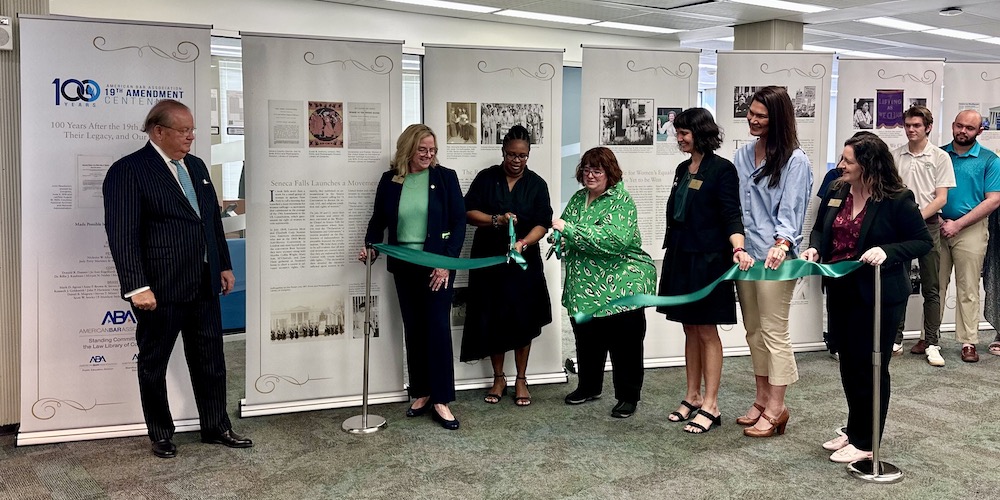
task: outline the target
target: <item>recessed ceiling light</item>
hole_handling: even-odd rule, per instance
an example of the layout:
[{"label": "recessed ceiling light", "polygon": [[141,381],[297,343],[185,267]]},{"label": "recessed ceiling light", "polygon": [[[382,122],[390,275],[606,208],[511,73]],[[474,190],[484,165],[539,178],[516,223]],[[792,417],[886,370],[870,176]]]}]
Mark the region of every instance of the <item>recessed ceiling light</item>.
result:
[{"label": "recessed ceiling light", "polygon": [[647,32],[665,34],[670,34],[679,32],[683,30],[652,26],[613,22],[606,21],[593,24],[594,27],[599,27],[628,30]]},{"label": "recessed ceiling light", "polygon": [[532,12],[515,10],[501,10],[493,14],[504,16],[545,21],[581,25],[593,24],[599,22],[599,20],[588,19]]},{"label": "recessed ceiling light", "polygon": [[873,18],[861,19],[860,22],[891,28],[909,31],[925,31],[933,29],[935,27],[905,21],[889,17],[875,17]]},{"label": "recessed ceiling light", "polygon": [[939,15],[949,17],[960,15],[964,12],[960,7],[949,7],[939,11]]},{"label": "recessed ceiling light", "polygon": [[926,33],[942,36],[967,40],[976,40],[988,38],[990,37],[987,35],[964,31],[939,28],[926,31]]},{"label": "recessed ceiling light", "polygon": [[480,13],[491,13],[501,9],[488,6],[467,4],[441,0],[387,0],[387,1],[414,5],[426,7],[432,7],[455,10]]},{"label": "recessed ceiling light", "polygon": [[814,13],[832,10],[831,8],[815,5],[791,2],[780,0],[728,0],[731,2],[771,8],[806,13]]}]

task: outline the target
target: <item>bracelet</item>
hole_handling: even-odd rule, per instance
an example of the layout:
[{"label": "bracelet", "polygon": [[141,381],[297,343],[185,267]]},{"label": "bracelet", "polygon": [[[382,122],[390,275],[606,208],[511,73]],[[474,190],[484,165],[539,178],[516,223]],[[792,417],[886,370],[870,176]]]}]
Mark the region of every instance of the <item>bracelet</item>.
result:
[{"label": "bracelet", "polygon": [[744,252],[745,251],[744,247],[738,247],[733,249],[733,253],[734,255],[740,252]]},{"label": "bracelet", "polygon": [[494,228],[499,227],[498,215],[495,214],[491,216],[491,219],[492,225]]},{"label": "bracelet", "polygon": [[522,249],[527,248],[525,247],[529,246],[527,242],[523,239],[518,239],[517,242],[522,244]]},{"label": "bracelet", "polygon": [[779,248],[783,251],[787,253],[791,248],[791,244],[788,240],[781,238],[777,238],[773,246]]}]

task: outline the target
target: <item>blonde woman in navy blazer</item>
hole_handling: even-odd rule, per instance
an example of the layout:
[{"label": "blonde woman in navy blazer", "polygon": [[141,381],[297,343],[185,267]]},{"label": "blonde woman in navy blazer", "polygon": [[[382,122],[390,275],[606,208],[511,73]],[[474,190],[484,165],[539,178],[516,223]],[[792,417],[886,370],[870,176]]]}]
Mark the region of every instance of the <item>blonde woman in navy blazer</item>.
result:
[{"label": "blonde woman in navy blazer", "polygon": [[[441,255],[458,257],[464,241],[466,226],[466,212],[462,192],[455,172],[437,164],[436,136],[430,128],[420,123],[406,128],[397,141],[396,152],[390,170],[382,175],[376,191],[374,211],[369,223],[365,239],[366,245],[382,242],[388,228],[388,244],[406,246]],[[386,268],[393,274],[403,320],[409,380],[409,393],[415,400],[405,414],[409,417],[421,416],[433,408],[432,415],[445,429],[456,430],[460,425],[448,406],[455,398],[450,312],[453,293],[454,271],[428,268],[389,257]],[[358,259],[364,262],[369,255],[366,249],[361,249]],[[420,217],[425,208],[426,218]]]},{"label": "blonde woman in navy blazer", "polygon": [[[846,433],[823,444],[824,449],[834,451],[829,460],[844,463],[872,457],[873,384],[872,363],[875,300],[881,301],[880,336],[881,354],[880,393],[880,435],[884,428],[890,393],[889,363],[891,359],[891,346],[911,292],[909,262],[930,252],[932,241],[912,192],[903,185],[889,149],[881,139],[869,132],[860,132],[847,141],[838,168],[843,175],[832,183],[820,207],[810,238],[811,247],[802,252],[801,259],[826,263],[857,259],[869,265],[839,279],[824,278],[830,331],[839,348],[841,377],[849,409]],[[882,297],[874,297],[874,268],[881,264]]]}]

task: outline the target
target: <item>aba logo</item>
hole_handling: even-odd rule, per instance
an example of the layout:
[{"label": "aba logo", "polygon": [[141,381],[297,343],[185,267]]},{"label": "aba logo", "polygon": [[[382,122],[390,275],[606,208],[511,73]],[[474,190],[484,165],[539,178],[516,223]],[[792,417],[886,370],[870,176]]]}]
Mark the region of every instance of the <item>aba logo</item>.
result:
[{"label": "aba logo", "polygon": [[96,356],[91,356],[89,363],[92,364],[101,364],[106,362],[105,356],[101,355],[94,355]]},{"label": "aba logo", "polygon": [[130,310],[117,310],[115,311],[107,311],[103,319],[101,324],[105,325],[109,323],[116,325],[120,325],[129,322],[136,323],[136,320],[133,314]]},{"label": "aba logo", "polygon": [[82,80],[72,79],[68,79],[64,81],[57,78],[52,82],[55,87],[55,105],[60,105],[62,101],[73,102],[82,101],[88,103],[96,101],[99,97],[102,90],[96,81],[89,79]]}]

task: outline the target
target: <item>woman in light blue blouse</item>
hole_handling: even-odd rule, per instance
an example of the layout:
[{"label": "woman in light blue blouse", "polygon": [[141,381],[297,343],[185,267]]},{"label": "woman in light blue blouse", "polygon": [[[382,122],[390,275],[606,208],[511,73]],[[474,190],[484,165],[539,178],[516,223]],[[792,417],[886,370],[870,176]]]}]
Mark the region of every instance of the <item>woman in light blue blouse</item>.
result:
[{"label": "woman in light blue blouse", "polygon": [[[805,153],[799,148],[793,104],[784,88],[770,86],[759,89],[752,97],[747,116],[750,133],[758,139],[738,150],[734,162],[739,176],[741,201],[745,231],[745,249],[755,260],[764,261],[765,268],[777,270],[784,260],[795,258],[802,236],[805,214],[812,188],[811,166]],[[745,436],[766,437],[783,434],[789,417],[784,401],[787,386],[799,379],[787,325],[795,280],[782,281],[737,281],[737,289],[755,376],[756,394],[754,404],[737,422],[748,427],[744,429]]]}]

